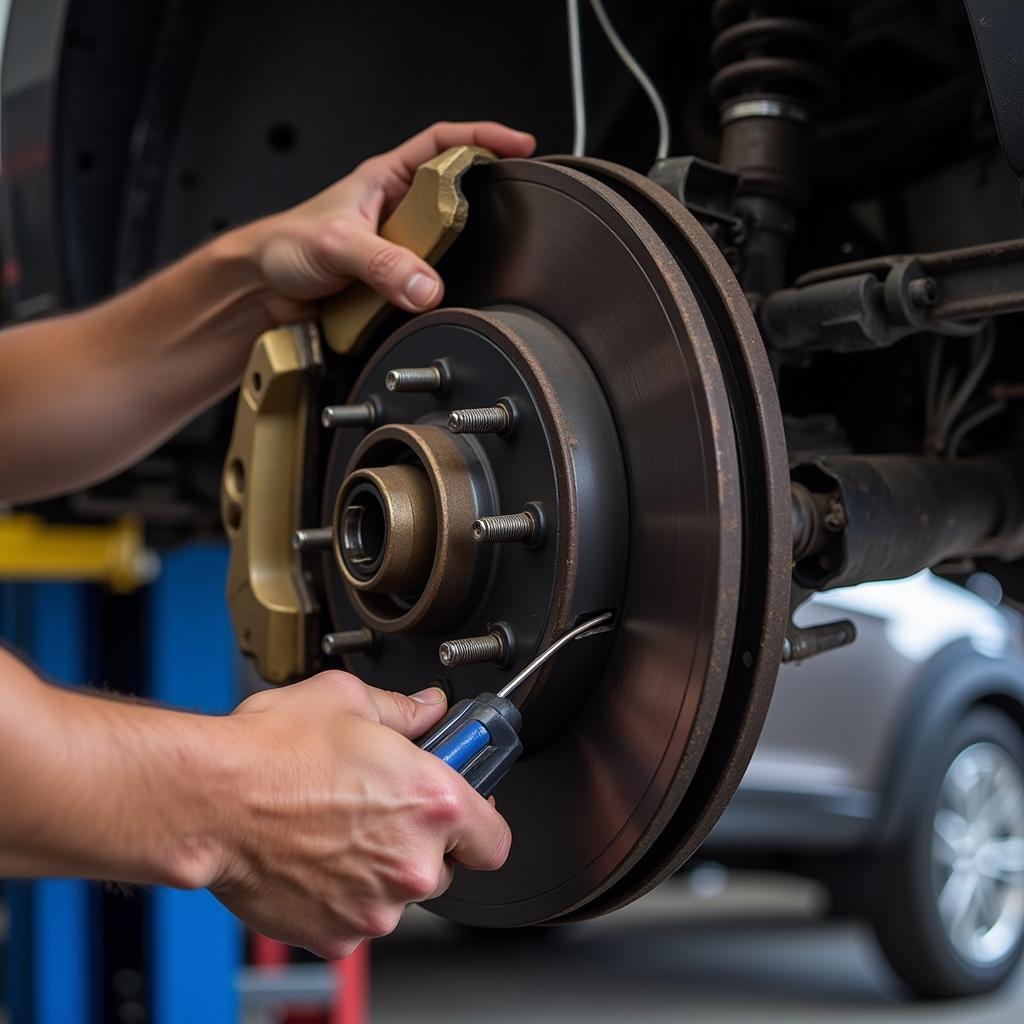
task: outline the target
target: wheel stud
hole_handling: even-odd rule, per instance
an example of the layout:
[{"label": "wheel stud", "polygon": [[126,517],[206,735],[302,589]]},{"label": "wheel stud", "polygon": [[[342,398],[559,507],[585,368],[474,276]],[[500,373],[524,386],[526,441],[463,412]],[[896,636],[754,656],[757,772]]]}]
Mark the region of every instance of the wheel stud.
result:
[{"label": "wheel stud", "polygon": [[333,531],[331,527],[296,529],[292,536],[292,545],[295,550],[320,550],[330,548],[333,538]]},{"label": "wheel stud", "polygon": [[540,530],[539,517],[530,510],[519,513],[498,515],[480,518],[474,521],[471,528],[473,539],[479,543],[507,543],[518,542],[530,544],[537,540]]},{"label": "wheel stud", "polygon": [[486,635],[449,640],[442,643],[439,648],[439,659],[445,667],[452,668],[464,665],[493,662],[498,663],[505,661],[509,653],[509,641],[503,629],[495,629]]},{"label": "wheel stud", "polygon": [[446,386],[446,378],[443,368],[438,362],[428,367],[418,368],[404,368],[392,369],[386,374],[385,383],[387,390],[391,392],[414,393],[438,393]]},{"label": "wheel stud", "polygon": [[348,427],[365,427],[372,426],[376,420],[376,410],[372,402],[368,401],[357,404],[349,405],[326,406],[321,412],[321,423],[323,427],[328,429]]},{"label": "wheel stud", "polygon": [[334,656],[346,653],[355,653],[370,650],[375,644],[375,634],[368,628],[364,627],[358,629],[329,633],[324,636],[321,643],[321,649],[326,656]]},{"label": "wheel stud", "polygon": [[448,431],[457,434],[485,434],[490,433],[505,434],[509,433],[514,423],[514,415],[510,403],[502,401],[491,407],[455,410],[450,413],[448,420]]}]

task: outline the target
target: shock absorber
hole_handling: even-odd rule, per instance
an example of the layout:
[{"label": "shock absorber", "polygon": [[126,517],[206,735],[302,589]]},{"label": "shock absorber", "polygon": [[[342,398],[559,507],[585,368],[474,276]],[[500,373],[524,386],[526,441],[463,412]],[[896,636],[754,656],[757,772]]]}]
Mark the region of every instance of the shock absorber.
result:
[{"label": "shock absorber", "polygon": [[737,210],[747,224],[748,236],[744,250],[742,283],[754,301],[785,284],[785,255],[794,227],[794,212],[806,201],[808,190],[807,152],[817,114],[835,95],[834,67],[838,56],[841,4],[836,0],[715,0],[711,14],[715,36],[710,54],[715,71],[710,84],[712,97],[719,107],[722,135],[720,163],[741,177]]}]

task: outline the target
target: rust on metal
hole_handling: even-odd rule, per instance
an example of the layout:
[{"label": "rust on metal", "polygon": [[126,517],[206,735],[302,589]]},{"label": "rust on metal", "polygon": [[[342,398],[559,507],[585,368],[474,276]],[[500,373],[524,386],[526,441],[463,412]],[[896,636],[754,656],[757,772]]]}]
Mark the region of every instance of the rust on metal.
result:
[{"label": "rust on metal", "polygon": [[793,285],[798,287],[868,273],[882,280],[895,264],[915,259],[926,275],[935,280],[937,294],[934,301],[928,303],[927,320],[931,322],[973,319],[1024,310],[1024,239],[1011,239],[948,250],[902,255],[889,255],[821,268],[804,274]]}]

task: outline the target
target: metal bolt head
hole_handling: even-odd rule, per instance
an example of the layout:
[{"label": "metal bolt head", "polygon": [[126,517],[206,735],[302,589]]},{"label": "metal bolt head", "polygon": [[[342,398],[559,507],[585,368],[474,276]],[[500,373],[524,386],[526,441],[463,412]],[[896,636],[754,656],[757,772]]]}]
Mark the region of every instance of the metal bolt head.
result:
[{"label": "metal bolt head", "polygon": [[926,308],[936,305],[939,299],[939,289],[936,280],[930,277],[923,277],[912,280],[907,287],[907,295],[913,305]]}]

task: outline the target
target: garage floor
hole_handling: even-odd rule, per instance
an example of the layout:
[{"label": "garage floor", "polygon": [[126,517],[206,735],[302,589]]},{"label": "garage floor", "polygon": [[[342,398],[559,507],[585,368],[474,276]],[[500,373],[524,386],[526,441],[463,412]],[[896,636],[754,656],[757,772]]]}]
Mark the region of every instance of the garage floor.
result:
[{"label": "garage floor", "polygon": [[771,876],[731,877],[723,892],[701,896],[695,890],[714,891],[722,886],[673,881],[611,918],[573,928],[493,935],[454,928],[419,910],[410,913],[396,934],[373,945],[373,1021],[377,1024],[450,1024],[454,1021],[614,1024],[744,1021],[765,1024],[800,1021],[846,1024],[909,1021],[1021,1024],[1024,1019],[1024,970],[998,996],[952,1004],[907,1003],[864,927],[821,919],[818,894],[814,887]]}]

